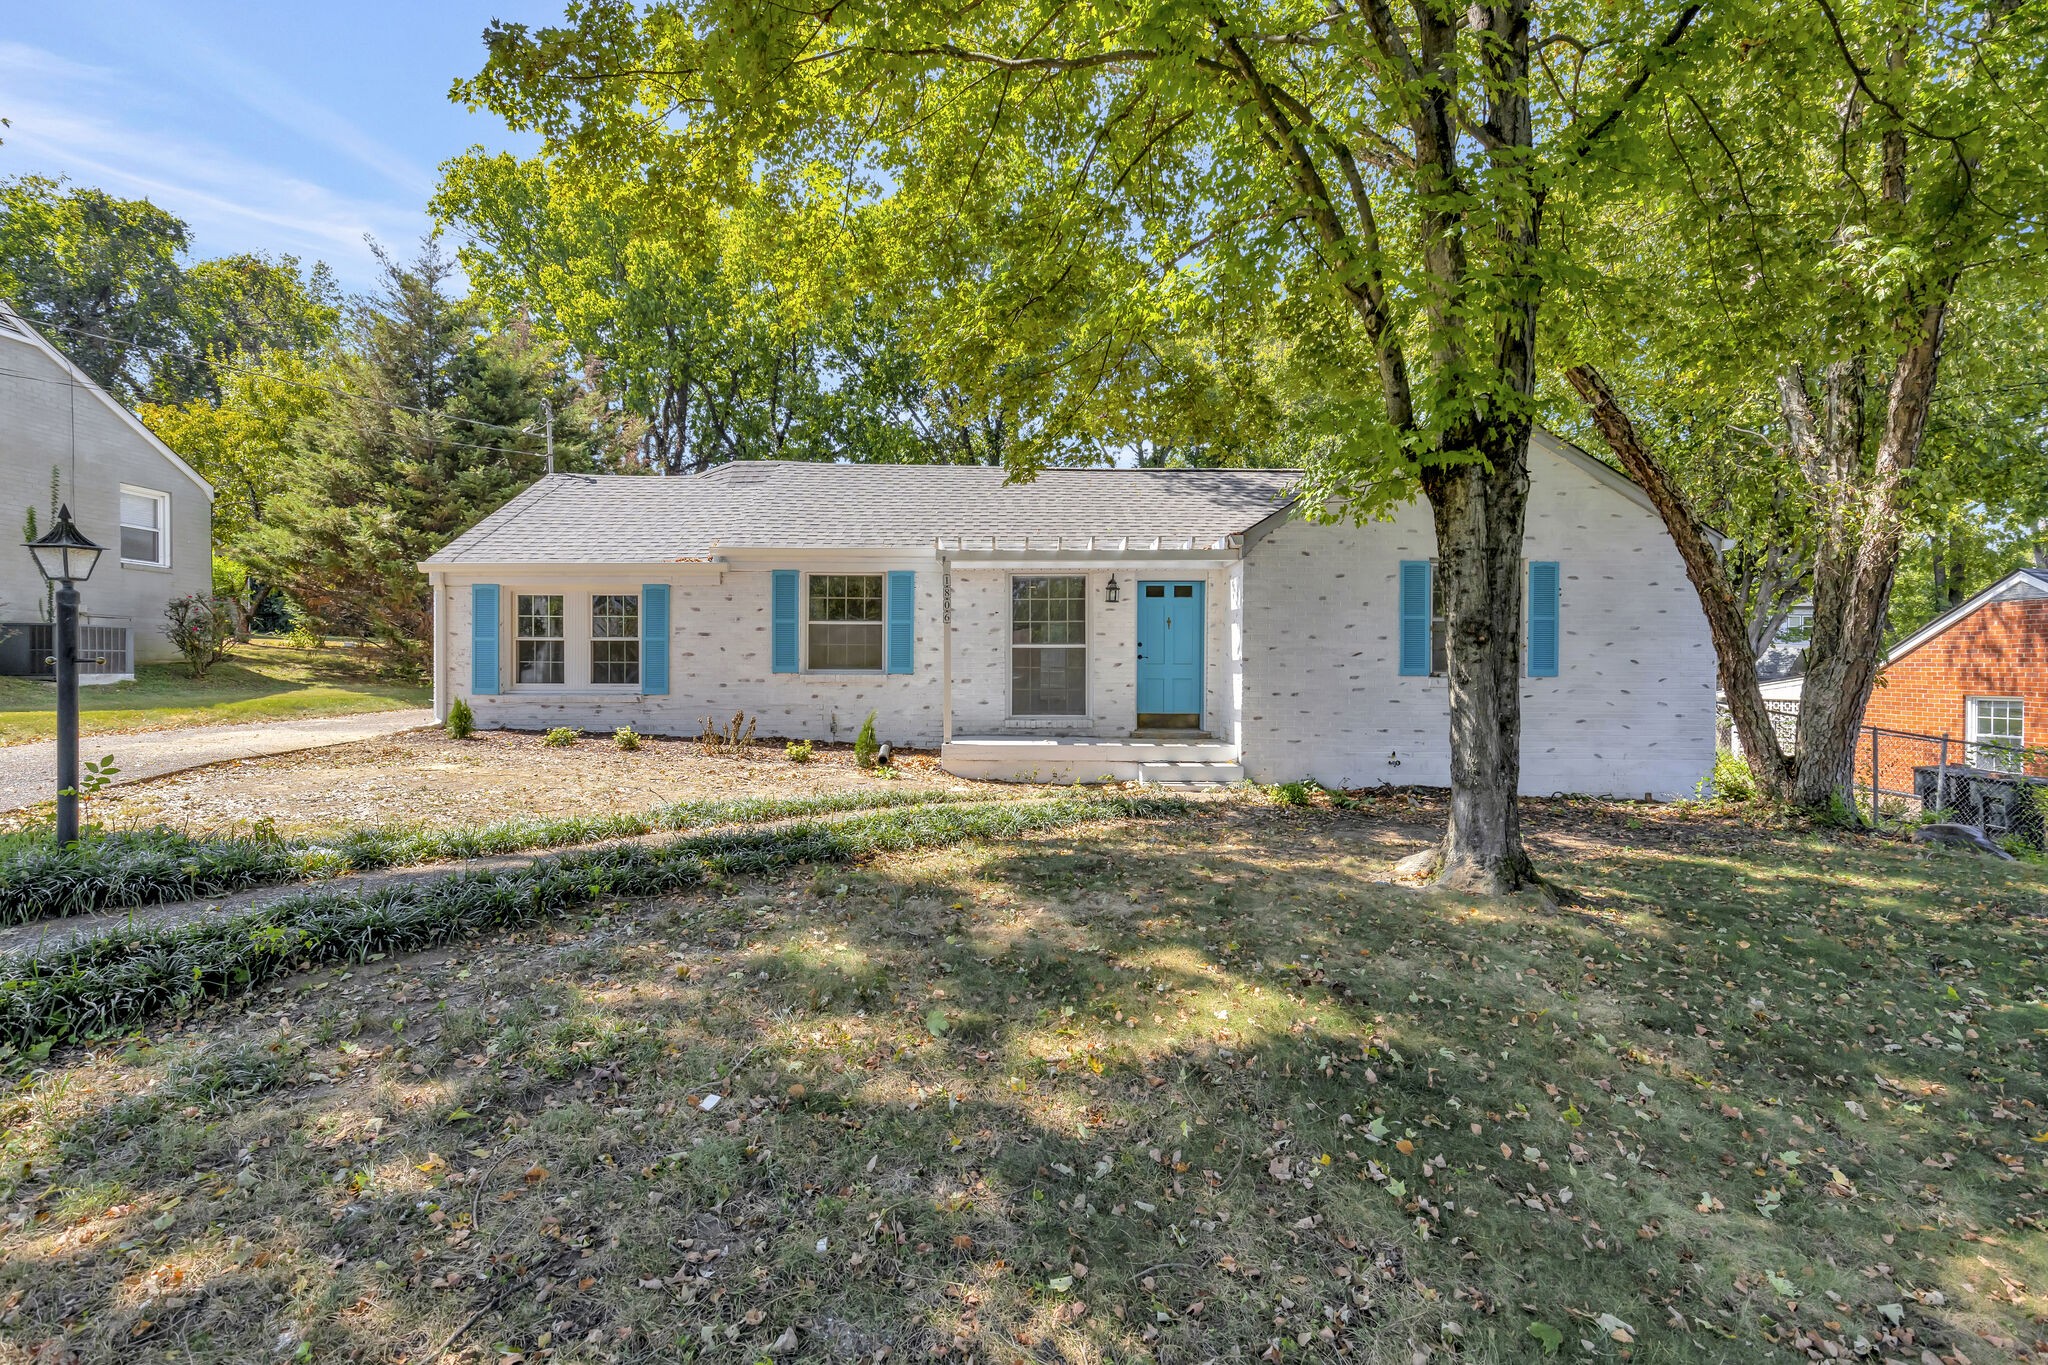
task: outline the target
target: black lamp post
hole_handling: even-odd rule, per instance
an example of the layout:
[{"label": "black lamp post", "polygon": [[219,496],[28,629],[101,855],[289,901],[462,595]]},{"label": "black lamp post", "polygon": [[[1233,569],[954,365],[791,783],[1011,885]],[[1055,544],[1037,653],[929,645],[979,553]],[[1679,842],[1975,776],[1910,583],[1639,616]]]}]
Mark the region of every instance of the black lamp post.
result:
[{"label": "black lamp post", "polygon": [[76,584],[88,579],[103,549],[80,534],[66,506],[61,506],[51,531],[27,544],[44,578],[54,585],[54,666],[57,695],[57,840],[61,847],[78,839],[79,728],[78,685],[78,612],[80,599]]}]

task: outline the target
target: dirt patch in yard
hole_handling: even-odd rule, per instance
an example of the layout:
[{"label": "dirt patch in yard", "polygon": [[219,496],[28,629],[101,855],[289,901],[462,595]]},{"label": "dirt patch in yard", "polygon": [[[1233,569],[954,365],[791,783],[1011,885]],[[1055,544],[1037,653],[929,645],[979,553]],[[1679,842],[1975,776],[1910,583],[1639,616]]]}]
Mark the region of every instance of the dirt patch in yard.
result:
[{"label": "dirt patch in yard", "polygon": [[473,827],[513,817],[593,816],[642,810],[680,799],[750,795],[798,795],[855,788],[880,781],[939,786],[966,785],[939,770],[935,755],[906,753],[894,759],[892,780],[858,768],[850,746],[817,746],[811,763],[793,763],[778,744],[757,746],[751,758],[709,757],[694,740],[645,738],[636,752],[619,751],[608,739],[586,738],[568,747],[547,747],[539,734],[493,731],[455,742],[436,729],[332,748],[228,763],[120,789],[95,802],[91,819],[108,826],[133,827],[162,824],[192,830],[227,830],[269,819],[281,835],[310,834],[342,827],[369,826]]}]

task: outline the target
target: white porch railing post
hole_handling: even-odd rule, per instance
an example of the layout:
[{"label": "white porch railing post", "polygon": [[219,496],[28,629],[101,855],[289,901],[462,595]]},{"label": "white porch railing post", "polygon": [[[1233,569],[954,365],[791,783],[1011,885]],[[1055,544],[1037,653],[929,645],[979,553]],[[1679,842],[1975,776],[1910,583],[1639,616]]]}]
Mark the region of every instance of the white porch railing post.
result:
[{"label": "white porch railing post", "polygon": [[952,587],[950,573],[950,557],[942,552],[940,556],[942,696],[942,746],[952,743],[954,722],[951,665],[952,625]]}]

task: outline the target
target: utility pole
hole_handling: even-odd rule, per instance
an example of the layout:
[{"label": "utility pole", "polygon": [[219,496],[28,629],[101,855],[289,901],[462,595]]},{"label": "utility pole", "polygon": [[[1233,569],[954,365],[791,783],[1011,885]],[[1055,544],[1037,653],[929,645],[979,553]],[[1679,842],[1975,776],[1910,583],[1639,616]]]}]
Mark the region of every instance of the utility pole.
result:
[{"label": "utility pole", "polygon": [[546,472],[550,474],[555,473],[554,430],[554,412],[551,398],[543,397],[542,404],[546,437]]}]

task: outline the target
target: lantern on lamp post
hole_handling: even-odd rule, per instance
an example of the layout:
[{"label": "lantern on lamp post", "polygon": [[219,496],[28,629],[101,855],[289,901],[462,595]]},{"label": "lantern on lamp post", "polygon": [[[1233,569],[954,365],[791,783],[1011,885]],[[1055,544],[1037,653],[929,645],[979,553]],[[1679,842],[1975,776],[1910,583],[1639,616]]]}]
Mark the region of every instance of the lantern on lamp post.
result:
[{"label": "lantern on lamp post", "polygon": [[43,577],[54,587],[53,659],[57,696],[57,839],[60,846],[75,842],[78,837],[79,731],[78,688],[78,583],[88,579],[103,549],[82,535],[73,522],[67,506],[62,506],[50,531],[27,544]]}]

